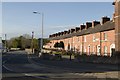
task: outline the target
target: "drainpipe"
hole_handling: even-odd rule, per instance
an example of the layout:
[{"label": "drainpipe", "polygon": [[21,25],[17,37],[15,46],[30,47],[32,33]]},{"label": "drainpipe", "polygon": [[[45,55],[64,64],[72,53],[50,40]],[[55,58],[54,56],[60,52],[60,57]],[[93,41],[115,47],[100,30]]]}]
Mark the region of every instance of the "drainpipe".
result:
[{"label": "drainpipe", "polygon": [[102,36],[100,31],[100,55],[102,55]]}]

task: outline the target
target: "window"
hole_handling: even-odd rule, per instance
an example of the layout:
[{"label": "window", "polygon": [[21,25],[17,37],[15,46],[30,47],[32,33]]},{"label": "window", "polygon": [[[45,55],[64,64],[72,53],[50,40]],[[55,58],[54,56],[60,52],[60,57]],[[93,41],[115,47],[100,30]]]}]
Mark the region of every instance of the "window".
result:
[{"label": "window", "polygon": [[97,55],[100,55],[101,51],[101,49],[99,45],[97,47]]},{"label": "window", "polygon": [[84,47],[84,51],[86,54],[86,47]]},{"label": "window", "polygon": [[78,40],[79,42],[79,38],[78,36]]},{"label": "window", "polygon": [[90,55],[90,44],[88,47],[88,55]]},{"label": "window", "polygon": [[107,56],[107,48],[108,47],[104,46],[104,55]]},{"label": "window", "polygon": [[104,33],[104,40],[107,40],[107,33]]},{"label": "window", "polygon": [[115,52],[115,44],[111,44],[110,47],[110,56],[114,54],[113,53]]},{"label": "window", "polygon": [[68,43],[70,43],[70,40],[68,40]]}]

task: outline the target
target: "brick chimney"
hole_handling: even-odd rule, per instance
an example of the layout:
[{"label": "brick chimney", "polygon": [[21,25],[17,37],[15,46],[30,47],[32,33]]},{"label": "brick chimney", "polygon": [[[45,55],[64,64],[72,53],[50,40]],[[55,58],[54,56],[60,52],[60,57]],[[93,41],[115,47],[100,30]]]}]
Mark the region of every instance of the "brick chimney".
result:
[{"label": "brick chimney", "polygon": [[62,35],[60,34],[62,33],[58,32],[58,36]]},{"label": "brick chimney", "polygon": [[75,30],[75,32],[78,32],[80,29],[80,27],[76,27]]},{"label": "brick chimney", "polygon": [[58,33],[55,34],[57,38],[58,34]]},{"label": "brick chimney", "polygon": [[80,30],[82,30],[86,28],[87,27],[83,24],[84,25],[80,25]]},{"label": "brick chimney", "polygon": [[53,37],[53,34],[50,36]]},{"label": "brick chimney", "polygon": [[112,20],[114,22],[115,22],[115,18],[113,17],[115,17],[115,13],[113,13]]},{"label": "brick chimney", "polygon": [[49,38],[53,37],[51,36],[53,35],[49,35]]},{"label": "brick chimney", "polygon": [[52,37],[54,37],[54,34],[52,34]]},{"label": "brick chimney", "polygon": [[68,33],[68,31],[64,31],[64,35]]},{"label": "brick chimney", "polygon": [[76,29],[71,29],[71,33],[73,33],[75,30]]},{"label": "brick chimney", "polygon": [[68,34],[72,33],[71,32],[71,30],[68,30]]},{"label": "brick chimney", "polygon": [[106,16],[104,17],[102,17],[101,24],[103,24],[107,22],[108,21],[110,21],[110,18]]},{"label": "brick chimney", "polygon": [[100,24],[100,21],[96,21],[96,20],[92,22],[92,27],[93,29],[96,25]]},{"label": "brick chimney", "polygon": [[115,7],[115,17],[114,15],[115,23],[115,49],[116,53],[120,53],[120,0],[116,0],[114,3]]},{"label": "brick chimney", "polygon": [[86,29],[90,28],[91,26],[92,28],[92,22],[86,22]]},{"label": "brick chimney", "polygon": [[64,32],[61,32],[61,35],[64,35]]},{"label": "brick chimney", "polygon": [[55,34],[53,34],[53,37],[55,37]]}]

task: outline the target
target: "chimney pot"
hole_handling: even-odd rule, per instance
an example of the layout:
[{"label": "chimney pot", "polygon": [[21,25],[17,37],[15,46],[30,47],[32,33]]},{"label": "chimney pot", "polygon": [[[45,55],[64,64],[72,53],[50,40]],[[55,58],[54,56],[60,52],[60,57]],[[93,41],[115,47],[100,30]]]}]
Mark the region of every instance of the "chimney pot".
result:
[{"label": "chimney pot", "polygon": [[92,27],[93,29],[96,25],[100,24],[100,21],[96,21],[96,20],[92,22]]},{"label": "chimney pot", "polygon": [[80,27],[76,27],[75,30],[75,32],[78,32],[80,29]]},{"label": "chimney pot", "polygon": [[49,35],[49,38],[51,38],[51,35]]},{"label": "chimney pot", "polygon": [[81,30],[85,29],[85,25],[83,24],[84,25],[80,25],[80,30]]},{"label": "chimney pot", "polygon": [[90,28],[91,26],[92,28],[92,22],[86,22],[86,29]]},{"label": "chimney pot", "polygon": [[67,34],[68,32],[69,31],[64,31],[64,34]]},{"label": "chimney pot", "polygon": [[72,33],[71,32],[71,30],[68,30],[68,34]]},{"label": "chimney pot", "polygon": [[102,17],[101,25],[102,24],[103,24],[107,22],[108,21],[110,21],[110,18],[106,16],[104,17]]},{"label": "chimney pot", "polygon": [[73,33],[75,30],[76,29],[71,29],[71,33]]}]

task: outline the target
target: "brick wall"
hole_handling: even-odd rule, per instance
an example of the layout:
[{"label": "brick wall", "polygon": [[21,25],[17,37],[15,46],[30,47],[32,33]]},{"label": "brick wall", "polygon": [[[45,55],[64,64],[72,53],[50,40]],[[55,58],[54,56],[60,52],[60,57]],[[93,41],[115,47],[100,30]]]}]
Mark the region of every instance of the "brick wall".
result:
[{"label": "brick wall", "polygon": [[120,0],[116,0],[115,5],[115,42],[116,52],[120,52]]},{"label": "brick wall", "polygon": [[[64,43],[65,48],[63,48],[67,51],[68,50],[72,50],[76,52],[77,52],[81,53],[79,54],[84,53],[88,55],[94,54],[95,55],[110,56],[112,55],[112,49],[116,48],[115,47],[115,30],[110,30],[108,31],[100,32],[92,34],[90,34],[79,36],[74,36],[70,38],[68,38],[57,40],[51,40],[51,44],[50,42],[48,46],[51,45],[52,47],[50,48],[54,48],[54,44],[57,42],[63,41]],[[105,53],[106,51],[106,55]]]}]

